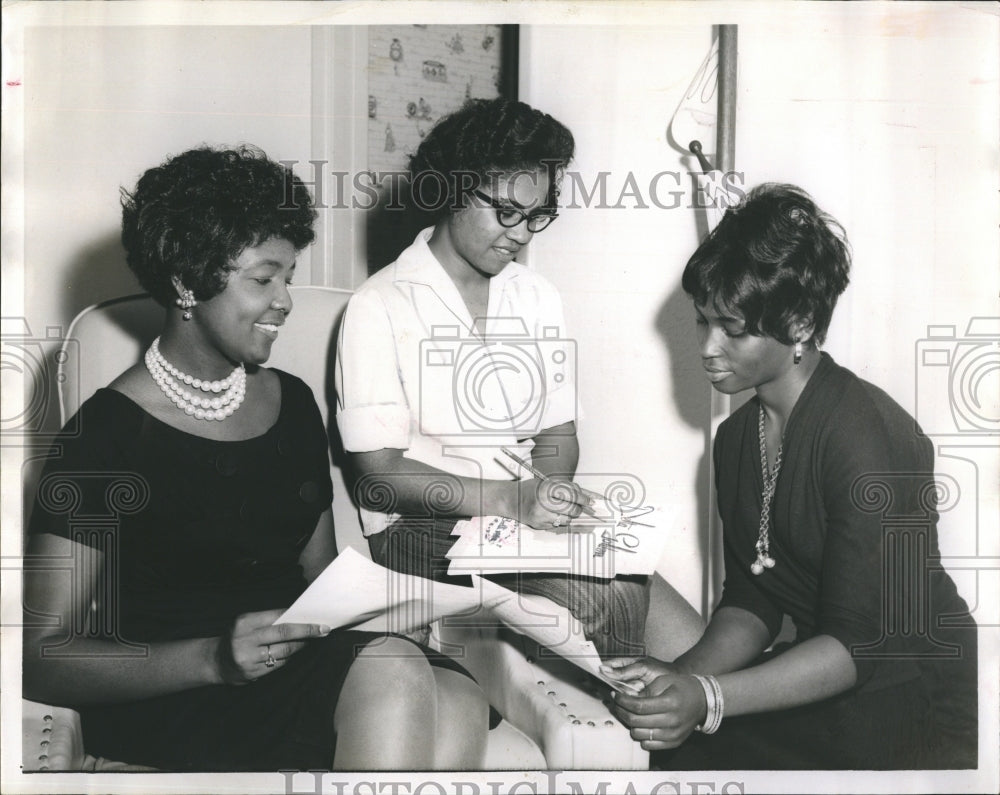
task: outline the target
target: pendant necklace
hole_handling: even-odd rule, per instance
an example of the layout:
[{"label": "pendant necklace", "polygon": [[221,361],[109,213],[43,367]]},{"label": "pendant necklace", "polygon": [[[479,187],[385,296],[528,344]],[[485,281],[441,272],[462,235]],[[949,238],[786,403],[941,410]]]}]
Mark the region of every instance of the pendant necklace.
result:
[{"label": "pendant necklace", "polygon": [[763,485],[761,501],[762,503],[759,526],[759,534],[755,547],[757,555],[756,559],[751,566],[751,572],[755,575],[761,575],[765,569],[774,568],[775,562],[769,551],[770,507],[782,461],[783,443],[779,445],[775,457],[773,467],[769,470],[767,463],[766,442],[764,430],[764,412],[762,404],[759,409],[758,420],[758,436]]}]

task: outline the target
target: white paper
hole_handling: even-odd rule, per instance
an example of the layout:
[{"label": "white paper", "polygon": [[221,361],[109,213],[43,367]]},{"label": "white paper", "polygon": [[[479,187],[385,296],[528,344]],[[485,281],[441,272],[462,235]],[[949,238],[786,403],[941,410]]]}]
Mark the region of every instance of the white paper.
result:
[{"label": "white paper", "polygon": [[459,537],[446,556],[450,559],[449,575],[483,571],[493,573],[524,571],[535,572],[549,571],[609,579],[619,575],[650,575],[660,560],[670,523],[666,511],[651,507],[624,509],[617,507],[598,512],[596,517],[581,516],[573,520],[573,532],[559,533],[536,530],[512,519],[496,516],[477,517],[457,524],[454,534]]},{"label": "white paper", "polygon": [[375,563],[348,547],[314,580],[306,590],[275,623],[307,623],[322,624],[334,628],[356,625],[359,629],[405,633],[432,622],[442,617],[477,610],[481,604],[481,594],[478,588],[453,585],[392,571]]},{"label": "white paper", "polygon": [[296,601],[275,623],[309,623],[326,625],[334,629],[344,627],[379,632],[406,633],[446,616],[485,610],[514,630],[529,637],[616,688],[622,689],[622,685],[606,678],[600,671],[601,660],[593,643],[587,640],[580,624],[567,609],[544,597],[521,594],[479,577],[473,577],[471,587],[451,585],[393,571],[374,563],[350,547],[336,557]]}]

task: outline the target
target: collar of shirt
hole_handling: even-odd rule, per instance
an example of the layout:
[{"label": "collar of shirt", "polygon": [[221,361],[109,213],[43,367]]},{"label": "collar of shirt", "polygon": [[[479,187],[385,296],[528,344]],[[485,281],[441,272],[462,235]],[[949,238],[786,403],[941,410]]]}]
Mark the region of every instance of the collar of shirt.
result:
[{"label": "collar of shirt", "polygon": [[[455,284],[429,248],[428,242],[434,229],[433,225],[422,230],[414,240],[414,245],[406,249],[395,262],[392,278],[394,284],[406,283],[420,285],[430,288],[436,296],[471,334],[473,329],[473,319]],[[499,320],[503,326],[501,333],[507,332],[506,318],[500,317],[499,309],[506,286],[521,275],[527,266],[512,261],[498,274],[490,279],[487,319],[487,336],[494,332],[493,328]]]}]

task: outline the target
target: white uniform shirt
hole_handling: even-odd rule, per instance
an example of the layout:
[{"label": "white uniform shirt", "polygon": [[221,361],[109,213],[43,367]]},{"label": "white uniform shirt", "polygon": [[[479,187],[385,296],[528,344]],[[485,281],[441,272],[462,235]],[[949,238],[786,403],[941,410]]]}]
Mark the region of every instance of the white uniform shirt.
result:
[{"label": "white uniform shirt", "polygon": [[[575,342],[566,338],[561,301],[555,288],[545,278],[513,261],[490,281],[485,335],[474,333],[474,322],[457,288],[427,246],[433,228],[428,228],[392,263],[367,280],[349,302],[340,330],[335,373],[338,401],[337,422],[345,450],[355,453],[389,448],[402,449],[406,457],[459,476],[507,480],[526,477],[499,449],[505,446],[530,458],[530,446],[517,442],[577,418]],[[361,510],[365,536],[382,531],[400,515]]]}]

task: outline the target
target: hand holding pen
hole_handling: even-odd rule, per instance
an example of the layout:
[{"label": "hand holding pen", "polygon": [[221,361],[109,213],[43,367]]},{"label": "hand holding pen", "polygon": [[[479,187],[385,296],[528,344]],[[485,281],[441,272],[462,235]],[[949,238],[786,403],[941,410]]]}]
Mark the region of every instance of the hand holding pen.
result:
[{"label": "hand holding pen", "polygon": [[521,504],[522,515],[517,518],[524,523],[536,528],[558,532],[571,532],[571,520],[584,513],[592,517],[597,517],[591,505],[597,496],[583,489],[573,482],[548,476],[508,449],[501,448],[503,453],[538,480],[537,489],[525,489]]}]

